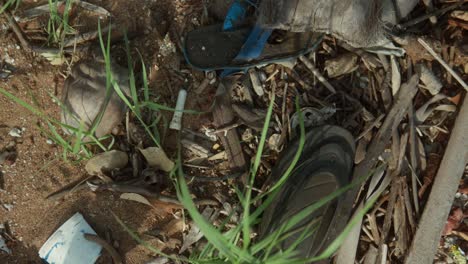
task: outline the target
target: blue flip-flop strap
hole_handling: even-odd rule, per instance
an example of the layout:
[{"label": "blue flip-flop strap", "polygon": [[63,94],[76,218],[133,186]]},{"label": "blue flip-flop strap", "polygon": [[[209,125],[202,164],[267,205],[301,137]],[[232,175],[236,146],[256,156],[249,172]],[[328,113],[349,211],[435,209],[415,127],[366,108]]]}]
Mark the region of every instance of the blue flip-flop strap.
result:
[{"label": "blue flip-flop strap", "polygon": [[[259,57],[262,53],[268,40],[272,33],[272,29],[268,29],[255,25],[246,41],[242,47],[239,53],[233,61],[248,61],[253,60]],[[222,72],[221,77],[224,77],[240,71],[246,71],[246,68],[240,68],[236,69],[227,69]]]}]

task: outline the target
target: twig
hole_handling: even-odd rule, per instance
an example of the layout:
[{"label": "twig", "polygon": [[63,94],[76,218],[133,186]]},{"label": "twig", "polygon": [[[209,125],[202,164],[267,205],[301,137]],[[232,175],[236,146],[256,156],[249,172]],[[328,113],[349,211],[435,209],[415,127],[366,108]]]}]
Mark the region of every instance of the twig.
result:
[{"label": "twig", "polygon": [[455,9],[462,5],[463,5],[464,1],[460,1],[460,2],[453,5],[447,7],[443,9],[438,9],[433,12],[427,14],[409,21],[399,25],[396,26],[401,29],[405,29],[409,27],[417,24],[422,22],[435,16],[444,14],[445,13]]},{"label": "twig", "polygon": [[305,57],[306,56],[301,55],[299,58],[304,64],[317,78],[328,90],[334,94],[336,93],[336,89],[331,85],[319,71],[312,63],[310,60]]},{"label": "twig", "polygon": [[439,244],[439,241],[453,202],[454,197],[453,195],[456,191],[468,160],[468,134],[465,132],[468,131],[468,97],[465,97],[463,105],[457,118],[448,144],[442,161],[434,181],[433,186],[413,240],[412,245],[405,263],[432,263]]},{"label": "twig", "polygon": [[[61,50],[56,48],[47,48],[39,47],[31,45],[24,35],[21,29],[12,15],[7,9],[3,14],[5,15],[11,28],[20,42],[21,46],[27,51],[32,51],[38,53],[48,53],[59,54],[63,51],[65,53],[73,53],[76,51],[81,51],[85,50],[89,48],[88,46],[84,46],[76,48],[70,48]],[[0,0],[0,4],[2,3]]]},{"label": "twig", "polygon": [[[21,29],[12,15],[9,10],[5,10],[4,13],[10,25],[10,26],[20,42],[23,49],[28,50],[32,50],[30,43],[27,40],[24,36],[22,31]],[[1,3],[3,3],[3,1],[0,2]]]},{"label": "twig", "polygon": [[[394,104],[390,111],[388,113],[384,122],[370,144],[368,152],[365,159],[355,168],[353,175],[354,180],[369,174],[379,162],[379,157],[383,152],[391,139],[393,130],[397,128],[407,112],[407,110],[418,90],[417,85],[419,82],[419,75],[414,74],[408,82],[402,85],[395,99]],[[349,203],[349,205],[341,210],[336,217],[345,220],[346,222],[352,210],[352,203]],[[354,201],[360,189],[359,186],[349,190],[344,199],[348,201]],[[356,250],[348,251],[349,252],[340,251],[340,257],[344,260],[355,259]],[[347,246],[351,249],[351,244],[355,244],[353,248],[357,250],[357,245],[358,241],[346,241]]]},{"label": "twig", "polygon": [[302,80],[298,73],[292,69],[291,69],[287,67],[283,67],[284,70],[289,77],[290,77],[300,85],[303,89],[307,90],[311,89],[311,86]]},{"label": "twig", "polygon": [[114,248],[105,240],[96,235],[92,234],[84,234],[84,238],[89,241],[93,242],[103,247],[111,256],[113,260],[114,264],[122,264],[123,262],[122,258],[116,250],[115,248]]},{"label": "twig", "polygon": [[419,204],[417,192],[417,180],[419,169],[418,159],[417,155],[417,151],[419,142],[416,139],[416,133],[415,120],[414,109],[413,105],[410,105],[408,113],[409,122],[410,126],[409,136],[410,146],[410,159],[413,170],[412,175],[412,187],[413,201],[415,208],[416,214],[419,214]]},{"label": "twig", "polygon": [[[88,32],[81,34],[77,35],[74,37],[65,40],[63,44],[63,47],[68,47],[80,44],[84,42],[92,40],[98,37],[99,36],[99,32],[97,29],[96,31]],[[102,29],[102,34],[106,33],[110,30],[113,30],[115,27],[115,25],[110,25],[112,26],[107,26]]]},{"label": "twig", "polygon": [[466,91],[468,91],[468,86],[463,80],[437,53],[429,46],[427,42],[425,42],[422,38],[418,38],[418,42],[438,61],[455,79],[459,82]]}]

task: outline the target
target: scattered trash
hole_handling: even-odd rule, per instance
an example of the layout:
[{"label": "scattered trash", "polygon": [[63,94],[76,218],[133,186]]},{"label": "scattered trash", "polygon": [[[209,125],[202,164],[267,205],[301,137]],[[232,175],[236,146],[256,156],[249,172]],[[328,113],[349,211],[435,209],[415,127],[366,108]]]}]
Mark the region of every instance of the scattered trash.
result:
[{"label": "scattered trash", "polygon": [[116,169],[121,169],[127,166],[128,162],[128,157],[127,153],[121,151],[114,150],[102,153],[95,156],[89,160],[86,164],[85,168],[88,174],[96,176],[102,174],[106,171],[110,171]]},{"label": "scattered trash", "polygon": [[5,240],[4,239],[0,234],[0,251],[2,251],[8,254],[12,254],[12,252],[8,247]]},{"label": "scattered trash", "polygon": [[2,204],[2,205],[8,212],[12,210],[14,207],[14,205],[10,204]]},{"label": "scattered trash", "polygon": [[174,114],[169,127],[172,129],[177,130],[181,130],[182,126],[182,120],[183,112],[185,108],[185,103],[187,96],[187,91],[183,89],[182,88],[179,92],[176,105]]},{"label": "scattered trash", "polygon": [[166,172],[169,172],[173,170],[175,165],[173,161],[169,159],[163,149],[162,149],[158,147],[148,147],[150,148],[143,149],[139,149],[142,154],[145,158],[148,163],[149,166],[152,167],[160,169]]},{"label": "scattered trash", "polygon": [[13,137],[20,138],[21,138],[25,130],[24,128],[22,129],[21,129],[14,127],[16,128],[11,129],[9,133],[8,134]]},{"label": "scattered trash", "polygon": [[84,235],[89,234],[96,235],[96,233],[86,221],[80,213],[76,213],[52,234],[49,238],[39,250],[39,256],[48,263],[63,264],[91,264],[95,263],[100,254],[102,247],[85,239]]}]

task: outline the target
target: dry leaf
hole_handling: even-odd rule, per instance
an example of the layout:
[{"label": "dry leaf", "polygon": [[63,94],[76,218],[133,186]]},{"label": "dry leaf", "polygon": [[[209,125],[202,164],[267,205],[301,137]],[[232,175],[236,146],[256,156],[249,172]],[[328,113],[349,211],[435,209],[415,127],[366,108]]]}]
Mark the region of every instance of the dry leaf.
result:
[{"label": "dry leaf", "polygon": [[139,194],[131,193],[123,193],[122,195],[121,193],[120,199],[129,200],[137,202],[148,205],[148,206],[153,207],[154,207],[148,200],[148,199],[143,196]]},{"label": "dry leaf", "polygon": [[128,156],[125,152],[114,150],[107,152],[97,155],[88,161],[85,167],[86,171],[91,175],[95,175],[102,174],[103,170],[107,170],[120,169],[125,167],[128,163]]},{"label": "dry leaf", "polygon": [[171,236],[177,233],[179,233],[183,232],[185,227],[185,223],[183,219],[181,218],[176,218],[172,220],[167,224],[165,226],[163,229],[166,235]]},{"label": "dry leaf", "polygon": [[466,216],[461,208],[456,208],[458,209],[453,210],[450,215],[447,221],[443,231],[443,235],[449,235],[452,231],[457,229],[460,225],[463,220]]},{"label": "dry leaf", "polygon": [[147,161],[150,167],[153,167],[158,168],[166,172],[168,172],[172,171],[175,165],[173,161],[169,159],[163,149],[162,149],[158,147],[151,147],[149,148],[143,149],[139,149],[140,151]]},{"label": "dry leaf", "polygon": [[[192,245],[199,241],[203,236],[203,234],[196,224],[193,223],[189,226],[191,226],[189,233],[186,235],[184,235],[183,244],[179,252],[179,254],[183,253],[185,251]],[[219,211],[213,209],[209,207],[206,207],[202,213],[203,217],[208,220],[206,221],[213,222],[219,215]]]}]

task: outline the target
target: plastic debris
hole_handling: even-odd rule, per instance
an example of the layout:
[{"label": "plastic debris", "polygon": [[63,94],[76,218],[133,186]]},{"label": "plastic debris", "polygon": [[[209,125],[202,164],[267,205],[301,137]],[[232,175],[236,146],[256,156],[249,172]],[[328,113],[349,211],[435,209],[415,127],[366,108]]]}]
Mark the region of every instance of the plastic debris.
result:
[{"label": "plastic debris", "polygon": [[185,105],[185,103],[187,95],[187,91],[183,89],[182,88],[179,92],[175,110],[173,118],[170,124],[170,128],[176,130],[181,130],[182,122],[182,118]]},{"label": "plastic debris", "polygon": [[0,251],[7,252],[5,253],[10,254],[12,253],[10,249],[8,247],[6,243],[6,242],[0,234]]},{"label": "plastic debris", "polygon": [[20,138],[21,138],[23,133],[25,129],[13,128],[14,129],[10,130],[9,135],[13,137]]},{"label": "plastic debris", "polygon": [[48,263],[61,264],[90,264],[95,263],[100,254],[102,247],[92,242],[88,241],[84,238],[84,234],[92,234],[96,235],[96,233],[86,221],[80,213],[76,213],[58,229],[51,236],[39,250],[39,254],[42,259]]}]

